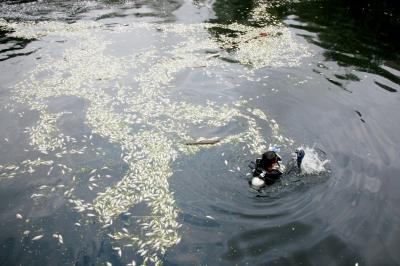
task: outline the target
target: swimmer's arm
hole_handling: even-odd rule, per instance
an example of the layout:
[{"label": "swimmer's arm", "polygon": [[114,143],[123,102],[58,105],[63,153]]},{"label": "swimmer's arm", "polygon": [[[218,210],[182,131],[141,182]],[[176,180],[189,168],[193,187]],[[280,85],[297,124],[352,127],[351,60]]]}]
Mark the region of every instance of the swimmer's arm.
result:
[{"label": "swimmer's arm", "polygon": [[292,157],[288,162],[286,166],[283,170],[283,175],[289,175],[295,173],[295,174],[299,174],[301,173],[301,169],[298,165],[297,163],[297,159],[296,157]]}]

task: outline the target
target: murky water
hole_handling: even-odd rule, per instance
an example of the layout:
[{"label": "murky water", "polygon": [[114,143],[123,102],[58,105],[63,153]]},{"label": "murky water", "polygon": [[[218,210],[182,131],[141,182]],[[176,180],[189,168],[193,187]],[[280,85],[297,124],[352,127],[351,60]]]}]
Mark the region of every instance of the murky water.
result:
[{"label": "murky water", "polygon": [[[378,38],[348,17],[347,9],[331,2],[305,1],[215,1],[7,1],[0,4],[0,102],[0,148],[0,265],[159,265],[327,265],[396,265],[400,263],[396,247],[400,241],[400,214],[396,204],[399,199],[399,145],[399,56],[396,44]],[[289,177],[259,193],[248,187],[248,163],[267,149],[269,145],[279,146],[285,162],[296,147],[305,147],[304,175]],[[222,140],[211,146],[186,146],[186,142],[201,138]]]}]

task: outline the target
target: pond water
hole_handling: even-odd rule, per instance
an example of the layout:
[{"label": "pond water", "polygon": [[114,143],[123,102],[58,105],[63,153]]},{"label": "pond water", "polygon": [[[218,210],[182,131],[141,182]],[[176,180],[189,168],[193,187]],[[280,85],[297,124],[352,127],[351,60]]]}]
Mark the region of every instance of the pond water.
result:
[{"label": "pond water", "polygon": [[[400,257],[395,247],[400,243],[400,210],[396,204],[400,199],[400,140],[399,105],[400,73],[397,39],[384,38],[352,16],[351,10],[339,1],[228,1],[224,0],[132,1],[3,1],[0,5],[0,243],[0,265],[359,265],[399,265]],[[272,145],[279,146],[284,162],[298,146],[305,148],[304,175],[290,176],[260,192],[248,187],[249,170],[248,164]],[[204,138],[221,140],[215,145],[188,146],[184,143]],[[384,16],[396,16],[386,10]]]}]

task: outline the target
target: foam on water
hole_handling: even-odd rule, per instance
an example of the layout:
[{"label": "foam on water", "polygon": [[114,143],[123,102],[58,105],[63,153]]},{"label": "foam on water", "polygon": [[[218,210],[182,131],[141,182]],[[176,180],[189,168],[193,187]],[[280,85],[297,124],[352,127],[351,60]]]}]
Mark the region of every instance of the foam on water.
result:
[{"label": "foam on water", "polygon": [[302,163],[302,169],[304,173],[305,174],[309,175],[314,174],[320,174],[326,172],[327,170],[326,166],[329,162],[330,161],[326,159],[322,159],[321,156],[315,148],[311,147],[301,147],[305,152],[305,156]]}]

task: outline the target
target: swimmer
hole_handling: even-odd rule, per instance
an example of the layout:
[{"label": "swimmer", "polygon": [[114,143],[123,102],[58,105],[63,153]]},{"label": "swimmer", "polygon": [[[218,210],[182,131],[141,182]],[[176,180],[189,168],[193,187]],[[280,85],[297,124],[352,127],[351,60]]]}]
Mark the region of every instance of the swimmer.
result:
[{"label": "swimmer", "polygon": [[252,169],[253,177],[248,183],[254,188],[259,189],[263,187],[268,186],[273,184],[280,179],[282,175],[287,175],[295,171],[299,175],[301,172],[301,166],[305,153],[303,149],[296,149],[294,156],[288,163],[286,168],[278,162],[282,161],[281,157],[277,154],[276,150],[270,150],[266,152],[262,155],[262,158],[258,158],[255,163],[253,162],[248,166]]}]

